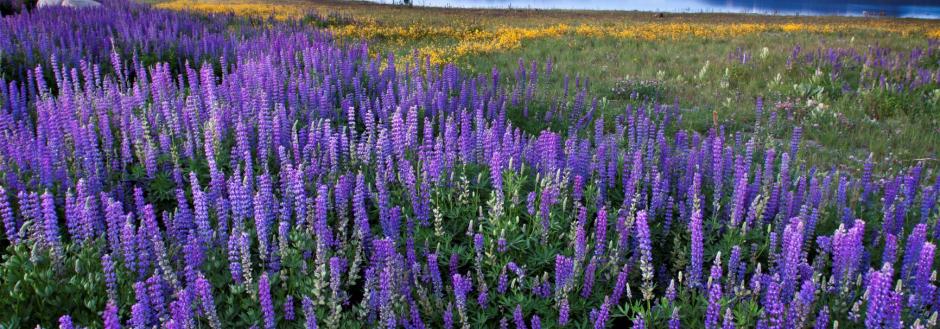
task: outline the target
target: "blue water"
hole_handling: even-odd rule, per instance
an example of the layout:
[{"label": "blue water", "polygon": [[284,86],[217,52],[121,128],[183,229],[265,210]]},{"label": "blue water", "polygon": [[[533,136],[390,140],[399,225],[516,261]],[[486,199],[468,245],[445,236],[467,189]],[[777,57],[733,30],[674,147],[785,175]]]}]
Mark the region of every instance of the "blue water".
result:
[{"label": "blue water", "polygon": [[[484,8],[562,9],[611,10],[692,13],[747,13],[793,15],[832,15],[849,16],[880,15],[896,17],[927,18],[940,19],[940,0],[761,0],[590,0],[412,0],[414,5],[421,6],[445,7]],[[376,2],[387,3],[401,2],[401,0],[372,0]]]}]

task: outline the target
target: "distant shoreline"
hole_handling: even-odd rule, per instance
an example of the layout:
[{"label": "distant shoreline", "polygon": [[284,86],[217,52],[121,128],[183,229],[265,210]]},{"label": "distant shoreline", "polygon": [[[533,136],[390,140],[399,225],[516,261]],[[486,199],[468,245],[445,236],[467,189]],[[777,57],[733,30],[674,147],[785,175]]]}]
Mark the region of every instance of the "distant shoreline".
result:
[{"label": "distant shoreline", "polygon": [[940,13],[933,15],[892,15],[883,10],[867,10],[845,14],[791,10],[749,10],[745,9],[737,10],[731,9],[727,10],[687,9],[625,9],[591,8],[550,7],[514,6],[510,4],[505,6],[449,5],[429,4],[423,1],[416,2],[411,6],[393,3],[389,1],[349,0],[331,0],[325,2],[354,3],[359,3],[367,5],[374,5],[421,9],[460,10],[507,11],[550,12],[562,13],[566,12],[581,13],[635,14],[700,15],[736,15],[799,18],[797,17],[840,18],[874,18],[897,19],[930,20],[940,20]]}]

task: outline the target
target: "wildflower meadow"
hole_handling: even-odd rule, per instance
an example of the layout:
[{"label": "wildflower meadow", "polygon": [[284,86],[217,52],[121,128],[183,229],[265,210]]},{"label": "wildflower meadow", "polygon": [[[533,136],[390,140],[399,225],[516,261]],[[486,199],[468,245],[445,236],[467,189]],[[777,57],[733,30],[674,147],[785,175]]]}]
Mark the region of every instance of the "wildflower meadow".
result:
[{"label": "wildflower meadow", "polygon": [[[106,0],[95,8],[38,8],[0,17],[0,328],[264,328],[725,328],[938,328],[938,280],[940,94],[940,26],[913,20],[793,21],[769,16],[768,22],[710,23],[695,21],[594,24],[562,21],[501,26],[397,24],[377,8],[371,17],[354,10],[304,8],[302,3],[243,5],[227,9],[176,1],[153,4]],[[612,43],[617,52],[571,55],[586,43]]]}]

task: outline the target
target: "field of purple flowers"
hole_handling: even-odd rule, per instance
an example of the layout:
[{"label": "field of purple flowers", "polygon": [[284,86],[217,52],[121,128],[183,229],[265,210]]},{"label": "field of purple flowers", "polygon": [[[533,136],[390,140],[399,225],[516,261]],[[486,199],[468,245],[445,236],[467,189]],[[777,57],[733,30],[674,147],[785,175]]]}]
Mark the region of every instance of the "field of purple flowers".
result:
[{"label": "field of purple flowers", "polygon": [[[940,303],[937,282],[938,201],[940,182],[933,166],[917,163],[896,172],[876,173],[870,158],[860,174],[810,166],[801,160],[802,128],[777,129],[788,112],[757,99],[744,130],[712,125],[705,134],[680,128],[686,110],[641,94],[644,83],[625,87],[629,106],[604,110],[575,72],[554,72],[552,62],[522,62],[515,71],[472,75],[452,65],[437,66],[419,58],[406,60],[370,53],[368,42],[340,42],[311,23],[165,11],[119,0],[106,0],[100,9],[40,9],[0,18],[0,328],[369,328],[899,328],[936,328]],[[920,59],[940,56],[940,44],[932,44],[898,57],[842,52],[794,55],[794,65],[824,65],[867,77],[869,85],[850,88],[936,90],[940,72]],[[549,85],[562,85],[562,92],[547,92]]]}]

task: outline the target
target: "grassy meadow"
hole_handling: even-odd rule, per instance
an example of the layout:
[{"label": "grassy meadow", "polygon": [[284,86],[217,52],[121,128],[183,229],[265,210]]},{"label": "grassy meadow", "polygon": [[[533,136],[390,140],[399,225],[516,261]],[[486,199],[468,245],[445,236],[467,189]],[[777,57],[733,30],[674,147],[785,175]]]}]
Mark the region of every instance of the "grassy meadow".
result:
[{"label": "grassy meadow", "polygon": [[[793,64],[794,56],[810,56],[851,49],[861,53],[882,48],[893,51],[895,56],[928,46],[928,39],[940,37],[940,22],[927,20],[859,17],[810,17],[706,13],[673,14],[667,13],[553,10],[432,8],[395,6],[353,1],[245,1],[205,1],[179,0],[156,2],[156,7],[211,13],[231,13],[248,16],[301,19],[314,13],[327,19],[308,19],[328,29],[343,41],[369,40],[371,49],[378,54],[393,54],[405,63],[416,55],[438,66],[449,62],[472,73],[487,73],[493,68],[510,73],[524,63],[550,61],[557,72],[549,83],[561,94],[565,76],[587,80],[590,95],[603,101],[602,113],[619,114],[630,101],[630,88],[643,83],[641,101],[652,95],[661,103],[678,102],[684,111],[684,127],[703,132],[717,123],[732,132],[756,133],[750,130],[757,97],[763,98],[766,108],[778,107],[785,123],[769,127],[766,143],[784,142],[794,125],[801,125],[808,145],[802,158],[810,165],[858,170],[870,154],[878,171],[893,170],[920,162],[933,169],[940,164],[937,158],[940,145],[940,92],[930,88],[914,93],[888,93],[859,91],[857,78],[865,63],[859,64],[835,79],[819,79],[817,68],[827,76],[833,67],[824,63]],[[922,66],[937,70],[937,57]]]}]

